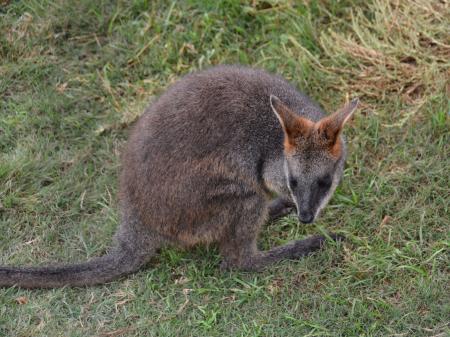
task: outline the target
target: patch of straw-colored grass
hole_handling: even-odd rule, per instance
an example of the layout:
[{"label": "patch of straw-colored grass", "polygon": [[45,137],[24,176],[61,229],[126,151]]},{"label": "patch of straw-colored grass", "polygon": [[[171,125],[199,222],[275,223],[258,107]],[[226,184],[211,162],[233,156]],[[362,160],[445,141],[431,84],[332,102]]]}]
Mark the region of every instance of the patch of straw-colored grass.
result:
[{"label": "patch of straw-colored grass", "polygon": [[320,44],[330,61],[326,67],[333,87],[364,97],[371,102],[399,99],[402,106],[398,120],[390,126],[401,126],[420,109],[429,97],[447,90],[450,76],[450,37],[449,33],[450,9],[447,1],[411,0],[376,0],[365,9],[355,8],[352,12],[346,31],[330,29],[322,32],[320,38]]}]

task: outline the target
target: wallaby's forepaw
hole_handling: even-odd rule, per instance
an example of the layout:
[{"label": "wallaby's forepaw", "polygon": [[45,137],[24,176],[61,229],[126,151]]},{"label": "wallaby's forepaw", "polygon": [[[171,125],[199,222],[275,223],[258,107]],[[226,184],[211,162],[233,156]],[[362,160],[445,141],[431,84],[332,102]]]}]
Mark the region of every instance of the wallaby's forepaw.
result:
[{"label": "wallaby's forepaw", "polygon": [[289,200],[282,198],[277,198],[270,203],[269,208],[269,221],[274,221],[287,215],[293,212],[296,208],[294,203]]},{"label": "wallaby's forepaw", "polygon": [[328,234],[333,241],[337,242],[341,242],[346,241],[346,237],[344,235],[335,233],[330,233]]},{"label": "wallaby's forepaw", "polygon": [[274,221],[284,217],[292,213],[295,209],[294,207],[285,207],[281,209],[279,209],[275,212],[269,212],[269,221]]},{"label": "wallaby's forepaw", "polygon": [[335,242],[342,242],[346,240],[345,236],[341,234],[333,233],[328,233],[325,235],[315,235],[310,238],[314,241],[316,241],[316,245],[320,248],[328,241],[330,241],[330,239]]},{"label": "wallaby's forepaw", "polygon": [[327,236],[323,235],[314,235],[302,240],[294,241],[294,249],[291,258],[300,258],[311,253],[320,249],[324,246],[329,238],[336,242],[340,242],[345,240],[345,236],[338,234],[329,232]]}]

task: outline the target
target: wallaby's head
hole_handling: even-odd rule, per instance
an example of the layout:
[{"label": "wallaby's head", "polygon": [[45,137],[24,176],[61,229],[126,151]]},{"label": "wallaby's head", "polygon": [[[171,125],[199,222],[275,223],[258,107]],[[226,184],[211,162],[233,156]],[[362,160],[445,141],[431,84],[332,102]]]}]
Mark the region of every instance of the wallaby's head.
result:
[{"label": "wallaby's head", "polygon": [[345,145],[340,135],[343,127],[355,110],[358,104],[357,100],[352,101],[333,114],[315,122],[300,116],[293,112],[275,96],[270,96],[270,104],[284,131],[284,150],[285,160],[284,167],[287,185],[297,208],[299,220],[304,223],[312,223],[329,200],[341,179],[346,154]]}]

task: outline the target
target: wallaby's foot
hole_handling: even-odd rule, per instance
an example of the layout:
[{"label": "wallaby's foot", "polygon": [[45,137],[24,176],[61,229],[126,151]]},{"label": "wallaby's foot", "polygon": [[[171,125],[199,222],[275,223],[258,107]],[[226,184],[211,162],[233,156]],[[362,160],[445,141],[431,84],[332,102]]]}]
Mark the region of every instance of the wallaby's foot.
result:
[{"label": "wallaby's foot", "polygon": [[287,199],[283,197],[278,197],[270,202],[269,207],[269,221],[273,221],[283,217],[291,213],[296,210],[296,206],[295,205],[292,201]]},{"label": "wallaby's foot", "polygon": [[[250,248],[246,246],[240,247],[235,247],[236,253],[231,256],[224,256],[224,260],[219,268],[223,270],[237,269],[245,271],[259,271],[265,267],[276,262],[286,259],[298,259],[318,250],[322,248],[327,240],[327,237],[322,235],[315,235],[305,239],[294,241],[282,246],[279,246],[267,251],[257,251],[251,254],[248,254]],[[345,237],[339,234],[330,233],[329,236],[333,241],[341,241],[345,240]]]}]

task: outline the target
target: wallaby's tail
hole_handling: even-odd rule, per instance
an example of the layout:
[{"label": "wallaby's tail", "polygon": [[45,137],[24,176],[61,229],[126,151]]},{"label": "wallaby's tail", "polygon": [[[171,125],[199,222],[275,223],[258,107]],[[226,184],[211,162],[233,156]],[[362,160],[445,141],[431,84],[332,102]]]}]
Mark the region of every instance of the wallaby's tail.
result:
[{"label": "wallaby's tail", "polygon": [[137,249],[138,247],[128,244],[122,243],[118,243],[116,247],[108,254],[88,261],[84,263],[74,264],[57,267],[34,267],[30,268],[0,267],[0,287],[17,286],[24,288],[50,288],[66,286],[83,286],[104,283],[133,272],[137,270],[148,261],[155,252],[158,247],[147,247],[144,252]]}]

